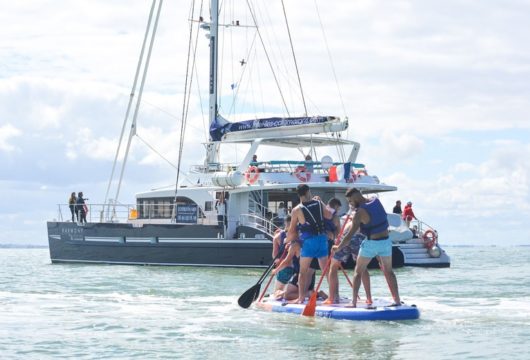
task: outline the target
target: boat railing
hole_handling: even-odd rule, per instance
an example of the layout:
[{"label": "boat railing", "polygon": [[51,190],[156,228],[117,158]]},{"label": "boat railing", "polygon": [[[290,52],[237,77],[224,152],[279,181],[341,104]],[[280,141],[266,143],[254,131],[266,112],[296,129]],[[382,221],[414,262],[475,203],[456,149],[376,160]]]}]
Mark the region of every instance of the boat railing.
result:
[{"label": "boat railing", "polygon": [[[124,204],[112,203],[101,204],[85,203],[87,211],[86,215],[88,223],[136,223],[140,224],[147,223],[175,223],[174,218],[175,215],[173,211],[174,206],[170,205],[150,204]],[[191,215],[189,224],[216,224],[218,220],[209,217],[198,208],[196,216]],[[69,204],[57,204],[58,210],[58,221],[63,222],[71,221],[72,217]],[[78,221],[77,217],[74,213],[74,221]]]},{"label": "boat railing", "polygon": [[431,231],[437,234],[437,230],[433,227],[421,220],[417,219],[413,219],[410,223],[410,228],[413,232],[414,234],[415,228],[414,230],[415,225],[417,228],[416,233],[419,238],[422,238],[426,231]]},{"label": "boat railing", "polygon": [[[253,167],[257,168],[259,172],[272,173],[293,173],[303,168],[306,171],[317,174],[319,173],[326,174],[328,173],[329,166],[337,166],[344,165],[344,163],[336,162],[328,166],[319,161],[307,161],[303,160],[299,161],[285,160],[272,160],[268,161],[250,162],[249,167]],[[231,163],[215,163],[217,164],[201,165],[191,165],[191,172],[200,173],[216,171],[223,172],[231,172],[237,170],[239,164]],[[354,163],[350,163],[350,168],[359,171],[363,170],[366,174],[366,169],[364,164]]]},{"label": "boat railing", "polygon": [[246,226],[253,228],[260,231],[264,232],[272,237],[274,237],[275,232],[280,228],[271,221],[259,216],[255,214],[241,214],[239,218],[239,225]]}]

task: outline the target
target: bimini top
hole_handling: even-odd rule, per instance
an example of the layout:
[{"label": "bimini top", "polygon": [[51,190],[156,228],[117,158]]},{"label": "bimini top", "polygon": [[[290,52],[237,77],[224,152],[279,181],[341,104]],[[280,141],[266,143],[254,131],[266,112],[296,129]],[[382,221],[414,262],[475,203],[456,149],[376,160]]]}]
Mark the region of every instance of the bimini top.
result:
[{"label": "bimini top", "polygon": [[294,117],[289,117],[285,118],[277,117],[242,121],[233,123],[228,121],[219,115],[210,125],[210,137],[212,141],[228,141],[226,140],[239,141],[252,140],[256,138],[278,138],[299,135],[303,135],[320,133],[339,132],[348,128],[348,121],[332,116]]}]

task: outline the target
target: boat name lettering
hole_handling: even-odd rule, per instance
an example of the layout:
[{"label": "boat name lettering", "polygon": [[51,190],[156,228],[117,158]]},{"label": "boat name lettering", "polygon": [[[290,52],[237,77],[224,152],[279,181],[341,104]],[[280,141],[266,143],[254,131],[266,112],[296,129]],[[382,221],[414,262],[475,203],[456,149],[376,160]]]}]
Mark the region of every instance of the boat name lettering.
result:
[{"label": "boat name lettering", "polygon": [[64,228],[60,231],[64,234],[81,234],[83,233],[83,229],[79,228]]}]

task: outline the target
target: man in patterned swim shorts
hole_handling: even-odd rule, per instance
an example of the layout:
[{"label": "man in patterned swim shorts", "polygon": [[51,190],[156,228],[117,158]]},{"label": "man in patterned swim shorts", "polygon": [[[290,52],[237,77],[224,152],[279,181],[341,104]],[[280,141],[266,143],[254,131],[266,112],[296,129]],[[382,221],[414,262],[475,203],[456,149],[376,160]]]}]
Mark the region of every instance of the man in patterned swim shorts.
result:
[{"label": "man in patterned swim shorts", "polygon": [[[329,304],[340,303],[338,276],[338,272],[348,261],[350,256],[356,261],[362,241],[367,237],[360,233],[352,235],[351,232],[352,225],[351,220],[348,220],[348,224],[346,224],[342,235],[338,240],[337,244],[341,242],[344,238],[351,237],[351,241],[339,251],[335,252],[331,261],[329,278],[330,286],[330,294],[328,298],[324,303]],[[370,279],[368,271],[366,269],[361,278],[366,294],[366,304],[372,304],[372,300],[370,286]]]}]

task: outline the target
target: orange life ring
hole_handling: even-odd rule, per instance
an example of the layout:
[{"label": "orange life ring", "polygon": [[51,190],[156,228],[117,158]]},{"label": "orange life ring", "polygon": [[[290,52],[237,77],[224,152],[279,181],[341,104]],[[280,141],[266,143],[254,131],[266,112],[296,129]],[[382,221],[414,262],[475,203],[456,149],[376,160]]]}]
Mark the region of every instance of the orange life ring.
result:
[{"label": "orange life ring", "polygon": [[255,166],[250,166],[245,173],[245,178],[248,184],[253,184],[258,180],[260,173],[259,174],[259,169]]},{"label": "orange life ring", "polygon": [[364,169],[360,169],[362,170],[357,170],[356,174],[358,177],[361,176],[368,176],[367,171]]},{"label": "orange life ring", "polygon": [[429,249],[436,245],[437,243],[437,234],[432,230],[428,230],[423,234],[422,238],[424,242],[425,247]]},{"label": "orange life ring", "polygon": [[299,180],[302,182],[306,182],[310,181],[311,176],[311,172],[307,172],[307,168],[304,166],[298,166],[295,170],[294,174],[298,180]]}]

